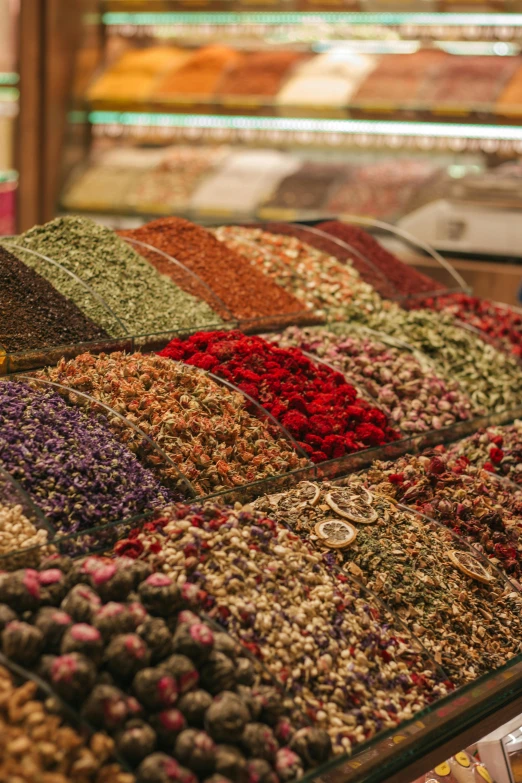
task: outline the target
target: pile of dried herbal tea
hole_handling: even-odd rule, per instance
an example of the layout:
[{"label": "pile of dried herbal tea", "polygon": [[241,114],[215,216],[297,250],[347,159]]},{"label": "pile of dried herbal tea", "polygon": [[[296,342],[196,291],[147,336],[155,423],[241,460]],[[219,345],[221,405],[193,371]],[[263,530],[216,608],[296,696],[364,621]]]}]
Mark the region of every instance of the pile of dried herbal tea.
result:
[{"label": "pile of dried herbal tea", "polygon": [[[275,475],[280,475],[307,464],[293,449],[289,441],[283,438],[277,428],[249,414],[244,397],[215,382],[199,369],[153,355],[116,353],[97,356],[85,353],[69,361],[61,360],[56,367],[50,367],[38,375],[86,393],[108,405],[147,434],[165,453],[200,494],[207,494]],[[165,467],[166,478],[172,474],[172,468]],[[136,439],[135,434],[129,431],[129,438]]]},{"label": "pile of dried herbal tea", "polygon": [[104,418],[96,419],[66,404],[60,395],[50,390],[35,389],[23,383],[3,381],[0,385],[0,466],[18,482],[36,506],[40,508],[56,531],[62,533],[71,533],[127,518],[164,504],[173,497],[136,458],[104,425]]},{"label": "pile of dried herbal tea", "polygon": [[64,724],[62,718],[51,713],[38,696],[36,683],[29,680],[17,688],[10,673],[5,667],[0,667],[0,779],[14,783],[91,783],[135,783],[135,775],[125,772],[119,764],[112,761],[114,741],[102,732],[96,733],[87,741],[74,729]]},{"label": "pile of dried herbal tea", "polygon": [[501,426],[491,426],[453,444],[448,447],[447,452],[450,459],[468,460],[470,464],[504,477],[517,484],[522,484],[522,421],[516,420],[513,424]]},{"label": "pile of dried herbal tea", "polygon": [[[49,531],[44,528],[37,528],[24,512],[22,505],[9,503],[0,499],[0,569],[5,570],[11,570],[22,562],[27,566],[33,566],[38,563],[41,553],[45,551],[49,535]],[[34,552],[26,552],[19,555],[13,554],[9,557],[10,553],[16,553],[25,548],[34,548]]]},{"label": "pile of dried herbal tea", "polygon": [[494,412],[516,409],[520,404],[519,390],[522,384],[522,368],[514,357],[499,351],[491,344],[482,340],[475,333],[455,324],[452,315],[424,310],[404,311],[392,304],[387,313],[377,313],[366,321],[365,325],[402,340],[423,353],[433,361],[437,372],[445,378],[456,380],[468,395],[473,405]]},{"label": "pile of dried herbal tea", "polygon": [[474,405],[458,384],[439,376],[430,363],[422,355],[376,333],[355,330],[348,325],[339,324],[330,329],[322,327],[290,327],[281,334],[265,336],[282,347],[295,346],[308,353],[314,354],[345,375],[348,381],[359,385],[380,407],[389,412],[391,422],[405,433],[416,433],[434,429],[440,429],[484,413],[484,409]]},{"label": "pile of dried herbal tea", "polygon": [[208,502],[201,506],[174,505],[156,514],[156,519],[117,544],[115,554],[133,557],[160,570],[178,583],[205,591],[204,610],[256,655],[312,720],[315,725],[328,731],[336,752],[346,752],[380,731],[400,724],[448,690],[449,685],[403,626],[362,588],[343,575],[337,576],[323,564],[321,554],[310,549],[298,536],[261,513],[252,512],[248,506],[231,508]]},{"label": "pile of dried herbal tea", "polygon": [[387,310],[392,304],[382,300],[372,287],[361,280],[356,270],[339,262],[334,256],[329,255],[294,237],[275,234],[258,229],[234,226],[226,226],[215,230],[216,236],[266,274],[276,280],[279,285],[302,301],[318,315],[333,320],[363,320],[374,311]]},{"label": "pile of dried herbal tea", "polygon": [[141,783],[175,780],[196,783],[207,780],[214,773],[238,780],[288,781],[300,778],[308,768],[329,760],[332,744],[326,731],[305,725],[304,716],[281,690],[274,686],[259,663],[246,656],[245,651],[235,640],[196,614],[200,591],[190,584],[179,585],[167,574],[153,571],[145,562],[122,558],[112,560],[90,557],[80,560],[58,557],[43,562],[39,571],[24,569],[0,577],[1,647],[6,658],[40,674],[59,698],[78,711],[87,724],[104,733],[109,748],[114,747]]},{"label": "pile of dried herbal tea", "polygon": [[[516,589],[448,529],[433,522],[427,522],[414,513],[403,510],[384,496],[366,492],[361,481],[354,477],[339,483],[322,482],[315,484],[304,481],[291,490],[257,499],[255,508],[287,525],[321,550],[327,566],[340,567],[358,578],[384,601],[406,624],[455,684],[461,685],[503,665],[522,650],[522,599]],[[341,530],[346,525],[346,542],[329,538],[336,522]],[[470,577],[470,567],[477,572]]]},{"label": "pile of dried herbal tea", "polygon": [[175,338],[159,355],[182,361],[211,371],[236,385],[258,402],[288,430],[302,450],[316,463],[396,440],[400,437],[392,427],[383,411],[357,396],[357,390],[347,382],[343,375],[326,366],[314,364],[300,350],[280,348],[258,336],[249,336],[237,331],[198,332],[184,340]]},{"label": "pile of dried herbal tea", "polygon": [[[112,336],[151,334],[163,331],[220,323],[221,319],[206,303],[181,290],[174,282],[159,272],[111,230],[86,218],[66,215],[42,226],[38,226],[6,243],[7,249],[24,263],[34,269],[45,278],[64,296],[73,301],[86,316]],[[45,255],[51,262],[40,257]]]},{"label": "pile of dried herbal tea", "polygon": [[500,481],[489,473],[469,464],[465,458],[451,460],[445,454],[435,451],[428,455],[404,456],[393,462],[374,462],[368,470],[360,474],[361,479],[369,490],[378,492],[412,507],[449,528],[473,545],[511,578],[521,582],[522,576],[522,542],[520,533],[522,516],[522,492],[513,490],[512,485]]}]

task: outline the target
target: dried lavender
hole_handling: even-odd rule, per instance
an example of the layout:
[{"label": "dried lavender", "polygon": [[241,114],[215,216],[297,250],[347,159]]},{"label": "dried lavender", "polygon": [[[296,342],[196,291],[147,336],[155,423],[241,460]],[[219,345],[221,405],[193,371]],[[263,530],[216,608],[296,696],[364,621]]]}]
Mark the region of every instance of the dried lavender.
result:
[{"label": "dried lavender", "polygon": [[149,471],[142,467],[131,452],[118,442],[103,424],[74,408],[68,407],[60,396],[50,391],[36,390],[23,383],[3,382],[0,386],[0,465],[18,481],[36,505],[40,507],[56,530],[63,533],[86,529],[135,515],[166,502],[170,493],[161,487]]}]

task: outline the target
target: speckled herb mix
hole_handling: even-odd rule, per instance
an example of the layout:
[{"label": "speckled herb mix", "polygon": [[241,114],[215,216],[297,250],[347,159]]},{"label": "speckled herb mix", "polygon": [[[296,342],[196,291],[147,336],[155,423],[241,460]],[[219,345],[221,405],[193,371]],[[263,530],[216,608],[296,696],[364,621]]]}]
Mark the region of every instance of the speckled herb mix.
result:
[{"label": "speckled herb mix", "polygon": [[[61,218],[5,243],[0,250],[0,348],[15,352],[89,340],[186,328],[191,334],[173,338],[158,355],[138,352],[78,355],[35,372],[32,377],[0,382],[0,468],[17,482],[19,496],[0,490],[0,652],[38,675],[97,730],[88,746],[68,727],[52,723],[57,738],[50,757],[60,755],[64,780],[86,767],[85,781],[129,783],[289,783],[335,754],[349,752],[384,729],[393,728],[451,690],[503,665],[521,652],[522,509],[522,424],[490,426],[450,445],[384,462],[334,483],[315,481],[322,463],[419,434],[514,410],[520,405],[522,370],[516,359],[521,322],[517,315],[464,296],[417,300],[416,310],[401,309],[393,298],[438,290],[432,280],[409,270],[360,230],[334,222],[322,226],[330,236],[301,229],[224,227],[211,232],[172,217],[127,234],[177,258],[190,271],[83,218]],[[223,321],[273,317],[283,312],[322,326],[296,326],[260,337],[224,329]],[[31,725],[0,710],[11,743],[32,743]],[[258,482],[248,506],[203,498]],[[11,698],[24,700],[2,669],[0,687]],[[0,758],[11,776],[18,775],[16,752]],[[30,760],[35,777],[46,762],[36,745]],[[36,704],[42,735],[55,719]],[[499,342],[495,344],[460,326],[461,319]],[[337,244],[334,237],[353,245],[354,259]],[[79,536],[73,549],[60,542],[62,536]],[[105,547],[105,556],[87,556],[91,548]],[[113,524],[111,535],[88,531]],[[80,560],[69,560],[65,551],[81,552]]]}]

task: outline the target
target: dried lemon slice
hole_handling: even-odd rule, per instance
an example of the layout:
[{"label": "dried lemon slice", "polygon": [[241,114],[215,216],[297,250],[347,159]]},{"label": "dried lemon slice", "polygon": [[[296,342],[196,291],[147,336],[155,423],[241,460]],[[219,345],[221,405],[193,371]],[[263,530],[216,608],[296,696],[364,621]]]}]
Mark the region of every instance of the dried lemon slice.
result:
[{"label": "dried lemon slice", "polygon": [[303,500],[306,500],[309,505],[314,506],[318,503],[321,494],[321,490],[319,486],[311,482],[306,481],[301,483],[298,488],[299,494],[299,498],[303,497]]},{"label": "dried lemon slice", "polygon": [[494,579],[493,575],[479,560],[469,553],[458,550],[453,550],[447,553],[450,560],[458,569],[466,575],[480,582],[487,584],[491,583]]},{"label": "dried lemon slice", "polygon": [[346,487],[332,490],[325,496],[325,500],[332,510],[341,516],[354,522],[362,524],[373,524],[378,518],[378,513],[373,508],[371,504],[373,497],[369,491],[361,487],[359,491],[363,494],[358,494],[355,488]]},{"label": "dried lemon slice", "polygon": [[315,484],[311,482],[306,481],[300,483],[294,490],[289,493],[282,493],[277,502],[277,510],[290,512],[300,508],[304,508],[309,505],[315,506],[320,497],[321,492],[319,487]]},{"label": "dried lemon slice", "polygon": [[355,540],[357,533],[356,527],[342,520],[336,519],[329,519],[318,523],[314,527],[315,532],[323,544],[330,548],[337,548],[342,549],[347,547]]}]

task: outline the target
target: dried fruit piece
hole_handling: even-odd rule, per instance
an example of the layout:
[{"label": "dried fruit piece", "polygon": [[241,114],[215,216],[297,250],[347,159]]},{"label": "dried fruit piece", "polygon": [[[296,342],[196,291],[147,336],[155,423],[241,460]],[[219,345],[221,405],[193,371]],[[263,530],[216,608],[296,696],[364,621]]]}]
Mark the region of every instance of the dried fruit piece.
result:
[{"label": "dried fruit piece", "polygon": [[340,488],[331,491],[326,495],[325,500],[332,510],[341,516],[357,523],[364,524],[372,524],[377,520],[378,516],[377,511],[372,507],[373,495],[363,487],[358,491],[353,488]]},{"label": "dried fruit piece", "polygon": [[353,525],[338,519],[329,519],[317,524],[314,529],[316,534],[321,538],[324,545],[330,548],[342,549],[348,547],[355,539],[357,535],[357,530]]},{"label": "dried fruit piece", "polygon": [[457,550],[451,550],[448,554],[450,560],[456,567],[466,575],[482,583],[489,584],[494,578],[493,574],[477,559],[469,553]]}]

